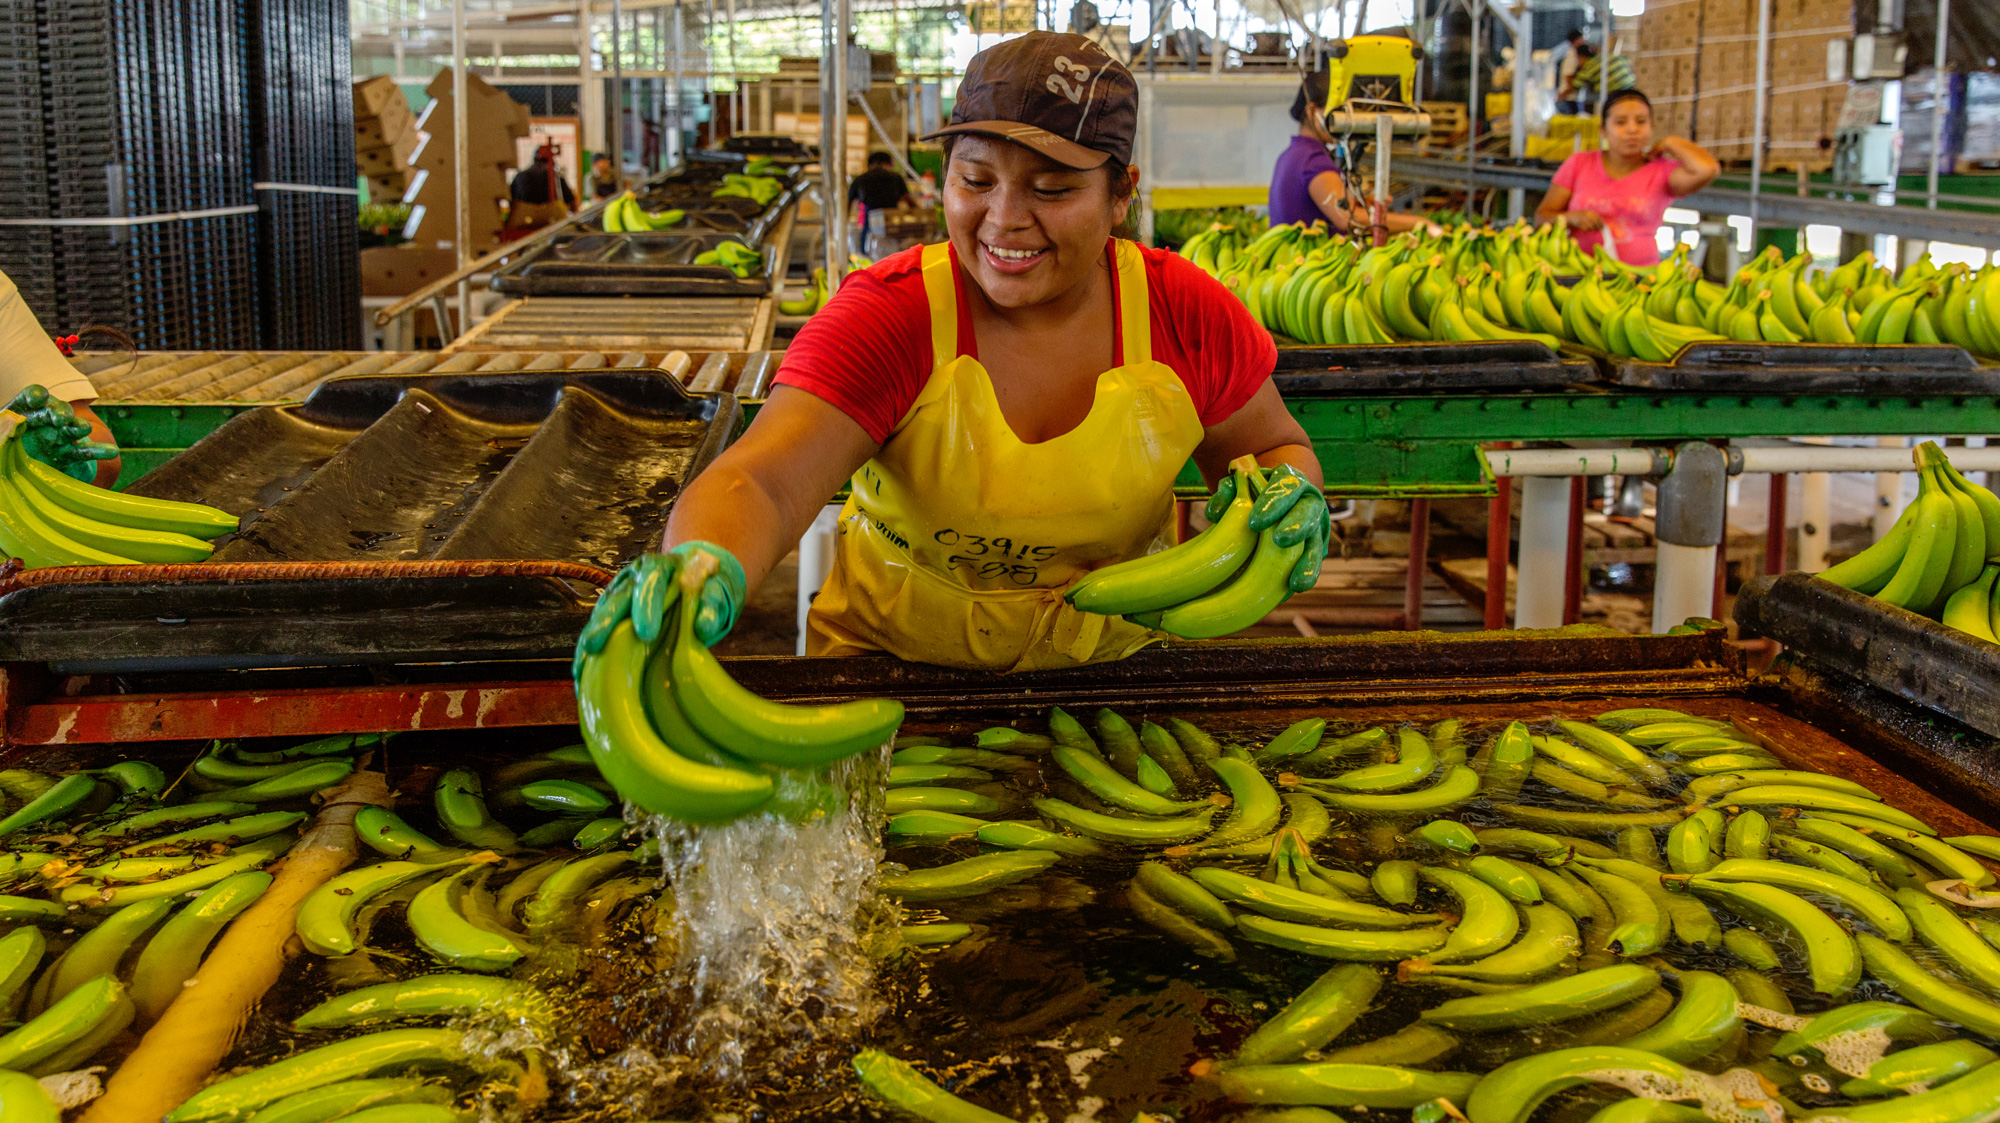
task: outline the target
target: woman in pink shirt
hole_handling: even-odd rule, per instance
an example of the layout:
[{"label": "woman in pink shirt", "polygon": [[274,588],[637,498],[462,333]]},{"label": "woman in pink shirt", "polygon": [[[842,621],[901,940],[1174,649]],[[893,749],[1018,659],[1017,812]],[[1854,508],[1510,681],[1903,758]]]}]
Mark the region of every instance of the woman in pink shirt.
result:
[{"label": "woman in pink shirt", "polygon": [[1664,212],[1674,199],[1691,194],[1710,184],[1720,171],[1719,163],[1705,150],[1685,138],[1667,137],[1655,143],[1650,102],[1638,89],[1623,89],[1610,94],[1602,113],[1603,150],[1574,153],[1560,166],[1536,214],[1538,223],[1563,222],[1585,253],[1608,241],[1611,254],[1629,265],[1650,265],[1659,262],[1656,234]]}]

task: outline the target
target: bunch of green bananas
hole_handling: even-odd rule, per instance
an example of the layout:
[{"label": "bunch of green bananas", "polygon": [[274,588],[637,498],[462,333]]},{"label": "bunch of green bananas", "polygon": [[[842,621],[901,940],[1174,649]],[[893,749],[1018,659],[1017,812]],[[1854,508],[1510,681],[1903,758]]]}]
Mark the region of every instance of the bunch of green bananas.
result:
[{"label": "bunch of green bananas", "polygon": [[[2000,1108],[2000,1058],[1981,1041],[2000,1034],[2000,899],[1988,861],[2000,861],[2000,837],[1945,837],[1853,780],[1787,767],[1768,737],[1721,718],[1636,706],[1553,720],[1334,729],[1318,718],[1228,744],[1183,720],[1133,727],[1111,710],[1098,712],[1095,737],[1058,707],[1043,734],[989,727],[960,749],[943,736],[900,737],[896,760],[914,786],[887,829],[890,846],[966,841],[1102,858],[1106,846],[1148,850],[1124,892],[1135,917],[1202,955],[1231,960],[1240,940],[1337,962],[1243,1041],[1234,1056],[1193,1066],[1222,1096],[1249,1104],[1413,1110],[1415,1120],[1525,1123],[1552,1094],[1583,1083],[1635,1093],[1591,1115],[1593,1123],[1684,1123],[1761,1117],[1923,1123],[1984,1119]],[[937,1119],[998,1120],[889,1058],[864,1051],[854,1067],[874,1095]],[[1044,781],[1108,808],[1091,812],[1061,797],[1035,800],[1041,822],[986,822],[1007,787],[975,806],[951,783],[981,783],[1001,769],[1019,775],[1045,753]],[[906,902],[960,899],[1033,873],[1029,863],[986,871],[974,859],[912,874]],[[1402,1030],[1358,1042],[1343,1038],[1389,987],[1446,991]],[[1213,831],[1202,784],[1196,761],[1225,779],[1233,805],[1228,826]],[[933,920],[904,929],[911,945],[952,942],[974,926]],[[1793,1012],[1792,990],[1817,992],[1812,1015]],[[1330,810],[1346,821],[1335,846]],[[1883,989],[1856,995],[1865,975]]]},{"label": "bunch of green bananas", "polygon": [[1281,544],[1274,536],[1284,537],[1278,526],[1253,527],[1252,513],[1266,480],[1252,457],[1233,464],[1233,499],[1208,529],[1181,544],[1159,552],[1092,571],[1065,591],[1065,601],[1087,612],[1120,616],[1185,638],[1210,638],[1233,634],[1257,622],[1290,595],[1295,572],[1306,552],[1304,543]]},{"label": "bunch of green bananas", "polygon": [[652,814],[687,822],[724,822],[762,809],[798,818],[817,818],[840,806],[844,793],[819,778],[830,765],[889,742],[902,720],[903,705],[890,699],[863,699],[835,705],[800,706],[769,702],[739,685],[694,633],[695,601],[716,563],[705,554],[679,572],[663,562],[633,597],[662,600],[667,631],[651,640],[641,638],[630,619],[620,622],[596,655],[579,650],[576,671],[581,724],[592,758],[620,796]]},{"label": "bunch of green bananas", "polygon": [[[807,288],[799,301],[779,301],[779,312],[794,316],[808,316],[825,307],[830,296],[827,276],[824,267],[814,267],[812,274],[812,282]],[[868,268],[874,264],[873,260],[865,255],[855,253],[850,255],[848,271],[853,272]]]},{"label": "bunch of green bananas", "polygon": [[[1541,285],[1550,301],[1537,300],[1525,306],[1530,318],[1541,324],[1551,303],[1562,310],[1553,328],[1556,335],[1594,350],[1650,362],[1667,362],[1687,344],[1725,338],[1698,325],[1704,308],[1720,308],[1723,298],[1721,288],[1701,279],[1683,265],[1679,252],[1645,275],[1624,268],[1608,269],[1601,262],[1566,292],[1558,284]],[[1693,326],[1684,322],[1683,317],[1697,320]]]},{"label": "bunch of green bananas", "polygon": [[[1164,211],[1155,217],[1155,234],[1161,241],[1178,246],[1178,252],[1212,275],[1217,275],[1231,264],[1244,246],[1268,229],[1268,222],[1235,207],[1213,211]],[[1161,219],[1169,220],[1163,229]]]},{"label": "bunch of green bananas", "polygon": [[760,205],[767,206],[786,190],[784,180],[771,175],[728,173],[723,178],[723,185],[712,190],[711,197],[717,198],[732,197],[750,198]]},{"label": "bunch of green bananas", "polygon": [[1822,579],[1933,618],[1983,639],[1994,640],[1996,623],[1990,615],[1994,578],[2000,567],[1987,564],[1990,556],[2000,552],[2000,498],[1961,475],[1934,442],[1924,442],[1913,453],[1919,476],[1919,495],[1882,539],[1851,558],[1819,574]]},{"label": "bunch of green bananas", "polygon": [[29,456],[17,435],[0,440],[0,555],[18,558],[29,568],[77,565],[111,565],[205,561],[214,549],[208,540],[236,530],[236,517],[206,505],[141,497],[88,485]]},{"label": "bunch of green bananas", "polygon": [[698,265],[722,265],[739,278],[749,278],[759,274],[764,270],[765,261],[763,253],[739,241],[725,240],[716,244],[714,249],[700,252],[692,261]]},{"label": "bunch of green bananas", "polygon": [[600,212],[600,220],[605,232],[642,232],[664,230],[680,225],[687,217],[683,209],[669,209],[655,214],[643,210],[632,192],[620,194]]},{"label": "bunch of green bananas", "polygon": [[744,169],[744,174],[751,177],[772,176],[782,174],[782,170],[773,158],[766,156],[762,156],[749,160]]}]

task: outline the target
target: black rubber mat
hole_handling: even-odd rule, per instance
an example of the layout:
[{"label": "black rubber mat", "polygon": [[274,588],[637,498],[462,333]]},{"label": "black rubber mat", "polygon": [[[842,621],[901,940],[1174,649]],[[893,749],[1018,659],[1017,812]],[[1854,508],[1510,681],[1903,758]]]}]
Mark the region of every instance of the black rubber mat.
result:
[{"label": "black rubber mat", "polygon": [[1593,358],[1612,382],[1632,388],[1740,393],[1852,394],[1945,393],[1991,394],[2000,391],[2000,367],[1983,366],[1961,347],[1943,345],[1788,344],[1728,341],[1691,343],[1667,363],[1653,363],[1576,347]]},{"label": "black rubber mat", "polygon": [[657,536],[673,498],[728,443],[738,414],[732,394],[688,394],[671,375],[655,370],[424,376],[363,376],[329,381],[301,405],[260,409],[238,416],[148,476],[134,490],[156,497],[204,501],[243,517],[243,527],[219,547],[213,561],[524,559],[576,561],[615,569]]},{"label": "black rubber mat", "polygon": [[1300,344],[1276,335],[1279,346],[1274,381],[1281,393],[1290,396],[1367,391],[1428,391],[1457,389],[1516,390],[1557,387],[1596,380],[1597,370],[1591,363],[1553,352],[1535,341],[1499,341],[1320,346]]}]

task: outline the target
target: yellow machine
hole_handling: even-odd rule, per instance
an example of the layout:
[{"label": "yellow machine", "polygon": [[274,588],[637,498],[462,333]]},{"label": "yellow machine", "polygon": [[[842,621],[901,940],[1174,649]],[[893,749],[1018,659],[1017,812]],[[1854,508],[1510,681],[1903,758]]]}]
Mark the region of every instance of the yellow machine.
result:
[{"label": "yellow machine", "polygon": [[1422,48],[1402,36],[1364,35],[1327,42],[1326,50],[1329,79],[1325,125],[1335,135],[1376,130],[1378,117],[1388,116],[1394,136],[1426,135],[1430,129],[1429,117],[1413,103],[1416,67],[1424,55]]}]

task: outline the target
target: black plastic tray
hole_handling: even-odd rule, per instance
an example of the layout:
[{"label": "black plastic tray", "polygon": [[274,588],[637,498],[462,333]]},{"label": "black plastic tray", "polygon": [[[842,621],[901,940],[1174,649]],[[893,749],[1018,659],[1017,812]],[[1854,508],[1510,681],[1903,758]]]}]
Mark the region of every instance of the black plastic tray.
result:
[{"label": "black plastic tray", "polygon": [[1536,341],[1492,341],[1468,343],[1412,343],[1323,346],[1300,345],[1278,335],[1279,347],[1274,381],[1282,394],[1339,393],[1353,391],[1423,391],[1461,389],[1507,390],[1549,388],[1595,380],[1597,370],[1590,362],[1559,355]]},{"label": "black plastic tray", "polygon": [[765,270],[750,277],[740,277],[724,266],[694,264],[694,258],[724,242],[746,240],[732,235],[714,232],[693,233],[678,231],[558,234],[512,262],[493,276],[490,285],[496,291],[519,296],[704,296],[757,297],[771,292],[775,255],[768,246],[761,246],[765,255]]},{"label": "black plastic tray", "polygon": [[1806,574],[1795,572],[1748,582],[1735,602],[1733,616],[1744,629],[1785,644],[1789,658],[1802,659],[1820,670],[1905,699],[1992,736],[2000,736],[2000,647],[1928,618]]},{"label": "black plastic tray", "polygon": [[1727,341],[1690,343],[1668,363],[1653,363],[1579,347],[1573,349],[1595,361],[1609,382],[1640,389],[1724,392],[1823,394],[1832,393],[2000,393],[2000,368],[1982,366],[1964,349],[1949,345],[1792,344]]},{"label": "black plastic tray", "polygon": [[301,405],[260,408],[238,416],[134,485],[134,493],[209,503],[243,517],[240,531],[220,541],[214,561],[474,559],[478,558],[563,560],[614,568],[655,541],[674,497],[731,439],[739,410],[732,394],[690,394],[665,371],[638,370],[348,377],[325,382]]}]

